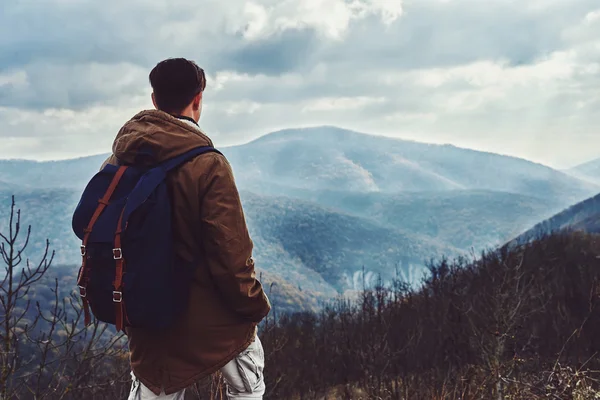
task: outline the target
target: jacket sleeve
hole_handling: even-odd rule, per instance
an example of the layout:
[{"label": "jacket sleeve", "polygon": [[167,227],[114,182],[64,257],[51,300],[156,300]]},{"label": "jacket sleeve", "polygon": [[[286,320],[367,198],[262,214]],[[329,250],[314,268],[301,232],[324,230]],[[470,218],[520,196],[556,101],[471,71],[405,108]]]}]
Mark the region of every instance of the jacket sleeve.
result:
[{"label": "jacket sleeve", "polygon": [[256,277],[254,262],[252,257],[253,243],[249,236],[240,198],[230,165],[224,157],[218,154],[210,154],[210,166],[201,184],[204,192],[201,204],[201,230],[203,237],[204,248],[210,272],[219,290],[234,311],[247,320],[258,323],[269,313],[271,306],[261,284]]}]

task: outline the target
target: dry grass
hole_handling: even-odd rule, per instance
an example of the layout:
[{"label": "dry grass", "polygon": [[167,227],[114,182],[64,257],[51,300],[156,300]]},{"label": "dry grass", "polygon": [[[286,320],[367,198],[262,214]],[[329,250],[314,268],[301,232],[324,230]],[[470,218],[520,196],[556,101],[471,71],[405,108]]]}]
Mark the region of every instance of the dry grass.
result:
[{"label": "dry grass", "polygon": [[[523,377],[519,380],[502,378],[502,391],[501,395],[493,394],[491,388],[497,383],[480,373],[473,381],[473,375],[467,380],[471,381],[468,386],[446,384],[439,388],[431,387],[414,387],[411,382],[397,382],[399,396],[389,392],[377,393],[370,388],[360,388],[353,385],[337,386],[329,390],[325,393],[309,395],[302,398],[297,395],[289,396],[289,400],[390,400],[394,399],[403,400],[486,400],[490,399],[519,400],[600,400],[600,371],[578,370],[557,365],[554,371]],[[462,378],[458,381],[464,382],[468,378]]]}]

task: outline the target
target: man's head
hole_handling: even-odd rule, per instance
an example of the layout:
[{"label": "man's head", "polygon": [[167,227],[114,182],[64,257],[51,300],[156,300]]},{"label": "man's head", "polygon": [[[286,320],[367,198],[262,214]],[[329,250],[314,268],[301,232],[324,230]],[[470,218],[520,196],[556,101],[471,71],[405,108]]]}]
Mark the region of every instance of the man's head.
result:
[{"label": "man's head", "polygon": [[152,98],[154,106],[158,109],[173,115],[179,115],[191,117],[197,122],[199,120],[202,108],[202,95],[206,85],[206,80],[204,72],[195,62],[181,58],[172,58],[160,62],[154,67],[149,76],[150,83],[153,89]]}]

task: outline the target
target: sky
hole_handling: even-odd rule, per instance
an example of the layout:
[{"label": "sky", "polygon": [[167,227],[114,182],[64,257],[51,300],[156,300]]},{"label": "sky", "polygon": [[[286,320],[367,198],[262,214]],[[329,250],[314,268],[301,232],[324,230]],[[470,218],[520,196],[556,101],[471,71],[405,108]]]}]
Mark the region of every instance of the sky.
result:
[{"label": "sky", "polygon": [[441,143],[521,157],[557,168],[567,168],[600,156],[600,2],[593,0],[171,0],[0,0],[0,158],[61,159],[108,152],[118,128],[140,110],[152,108],[148,73],[158,61],[172,56],[194,59],[208,74],[201,126],[219,147],[244,143],[277,129],[324,125],[333,125],[362,132],[432,143]]}]

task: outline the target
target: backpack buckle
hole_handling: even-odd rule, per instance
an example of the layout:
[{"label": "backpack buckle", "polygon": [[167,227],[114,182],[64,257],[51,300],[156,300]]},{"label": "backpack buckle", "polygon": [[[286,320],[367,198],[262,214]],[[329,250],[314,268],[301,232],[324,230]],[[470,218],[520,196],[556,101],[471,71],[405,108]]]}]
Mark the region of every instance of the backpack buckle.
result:
[{"label": "backpack buckle", "polygon": [[122,302],[122,292],[120,291],[113,291],[113,302],[119,303]]},{"label": "backpack buckle", "polygon": [[80,292],[80,297],[85,298],[87,294],[87,291],[86,287],[78,285]]},{"label": "backpack buckle", "polygon": [[85,245],[81,245],[80,248],[81,255],[83,258],[86,254],[86,247]]},{"label": "backpack buckle", "polygon": [[116,248],[114,249],[113,250],[113,257],[115,260],[119,260],[123,258],[122,251],[122,249],[120,248]]}]

